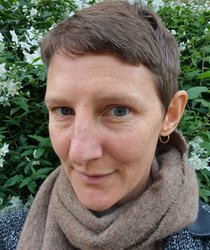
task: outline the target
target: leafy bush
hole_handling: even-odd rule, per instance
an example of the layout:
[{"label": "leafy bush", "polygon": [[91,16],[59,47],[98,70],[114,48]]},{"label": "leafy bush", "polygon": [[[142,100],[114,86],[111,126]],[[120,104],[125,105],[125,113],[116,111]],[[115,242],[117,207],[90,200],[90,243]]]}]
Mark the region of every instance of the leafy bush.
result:
[{"label": "leafy bush", "polygon": [[0,133],[0,195],[2,202],[1,206],[4,207],[10,200],[12,196],[19,196],[25,203],[30,193],[35,194],[38,187],[47,176],[59,163],[59,162],[52,149],[48,133],[48,117],[47,110],[43,102],[45,90],[45,83],[46,69],[40,60],[38,44],[43,34],[51,28],[57,22],[67,17],[71,11],[75,10],[76,6],[72,1],[29,1],[2,0],[0,6],[0,13],[1,17],[0,24],[0,49],[1,53],[0,62],[0,118],[1,122]]},{"label": "leafy bush", "polygon": [[[43,102],[45,90],[46,70],[40,59],[38,45],[39,41],[47,31],[59,21],[71,15],[76,9],[92,4],[96,1],[87,2],[66,0],[54,0],[50,1],[44,0],[2,0],[0,4],[0,51],[1,55],[0,60],[0,152],[0,208],[4,207],[15,200],[14,197],[20,197],[21,201],[27,202],[31,194],[34,195],[42,182],[55,167],[59,165],[59,161],[52,149],[47,128],[48,113]],[[210,124],[209,120],[210,108],[209,96],[210,64],[210,8],[210,1],[188,3],[183,1],[163,1],[142,1],[146,4],[153,7],[160,15],[168,28],[175,36],[180,46],[181,64],[180,87],[186,89],[189,95],[189,101],[183,118],[179,128],[190,143],[190,160],[197,170],[200,187],[200,195],[206,202],[210,203],[210,168],[209,164],[210,148]]]},{"label": "leafy bush", "polygon": [[179,43],[180,53],[181,73],[179,81],[181,89],[187,90],[188,94],[188,103],[183,117],[179,126],[179,128],[187,139],[190,146],[190,152],[189,159],[191,163],[197,171],[200,189],[200,196],[205,202],[210,203],[210,118],[210,37],[210,1],[194,1],[190,3],[182,1],[174,3],[170,1],[166,1],[164,7],[160,8],[158,12],[167,26],[174,35]]}]

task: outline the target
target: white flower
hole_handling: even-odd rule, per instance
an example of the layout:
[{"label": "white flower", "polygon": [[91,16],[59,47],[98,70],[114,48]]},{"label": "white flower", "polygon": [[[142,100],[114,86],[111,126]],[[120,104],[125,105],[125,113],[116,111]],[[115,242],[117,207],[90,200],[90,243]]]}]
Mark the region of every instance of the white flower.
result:
[{"label": "white flower", "polygon": [[4,101],[4,97],[2,96],[0,96],[0,103],[3,103]]},{"label": "white flower", "polygon": [[30,162],[30,159],[27,157],[24,158],[29,162]]},{"label": "white flower", "polygon": [[19,95],[19,92],[18,92],[21,87],[19,83],[15,83],[12,81],[7,81],[5,86],[7,89],[7,94],[5,95],[14,97],[15,95]]},{"label": "white flower", "polygon": [[8,97],[0,96],[0,103],[1,103],[5,104],[5,102],[7,106],[11,105],[8,103],[9,98],[8,100]]},{"label": "white flower", "polygon": [[1,63],[0,66],[0,78],[1,78],[5,79],[5,75],[7,71],[5,68],[6,63]]},{"label": "white flower", "polygon": [[[26,42],[32,46],[36,46],[37,47],[39,46],[39,42],[42,38],[43,37],[43,33],[41,31],[37,30],[32,26],[31,26],[29,30],[28,28],[24,34],[26,39]],[[56,25],[55,23],[54,27]]]},{"label": "white flower", "polygon": [[190,143],[189,141],[189,145],[191,148],[192,149],[190,154],[189,161],[196,170],[202,169],[206,169],[210,171],[209,163],[210,159],[210,157],[206,157],[204,156],[208,153],[207,152],[204,148],[200,146],[200,142],[201,144],[203,142],[202,138],[198,137],[195,137]]},{"label": "white flower", "polygon": [[75,0],[74,3],[76,4],[77,8],[77,10],[80,10],[86,7],[89,7],[91,5],[87,2],[89,1],[81,0]]},{"label": "white flower", "polygon": [[[18,10],[20,8],[20,4],[17,0],[15,3],[14,2],[12,7],[14,11]],[[13,13],[14,13],[14,12],[13,11]]]},{"label": "white flower", "polygon": [[36,15],[38,11],[36,10],[38,9],[32,8],[30,11],[30,16],[32,17]]},{"label": "white flower", "polygon": [[40,165],[40,162],[38,161],[34,161],[33,160],[32,165]]},{"label": "white flower", "polygon": [[[38,49],[34,51],[35,52],[31,54],[27,52],[24,50],[23,49],[23,53],[25,57],[27,63],[35,65],[42,64],[42,62],[40,56],[40,50],[38,47]],[[36,62],[35,59],[38,59]]]},{"label": "white flower", "polygon": [[[74,11],[70,11],[72,12],[68,12],[70,13],[66,15],[69,17],[72,17],[74,15]],[[52,26],[49,30],[53,28]]]},{"label": "white flower", "polygon": [[18,38],[14,30],[11,30],[10,33],[12,37],[12,41],[17,45],[18,45]]},{"label": "white flower", "polygon": [[4,160],[3,158],[0,158],[0,168],[4,167],[3,166]]},{"label": "white flower", "polygon": [[179,45],[179,49],[180,51],[184,51],[186,48],[186,44],[183,42],[182,41]]},{"label": "white flower", "polygon": [[155,0],[152,4],[154,10],[157,11],[158,11],[160,7],[164,6],[164,2],[161,0]]},{"label": "white flower", "polygon": [[9,144],[4,143],[3,145],[4,146],[0,148],[0,157],[4,156],[3,157],[9,152]]},{"label": "white flower", "polygon": [[12,196],[12,197],[9,203],[9,206],[4,209],[6,210],[13,209],[22,208],[23,206],[23,204],[19,197]]},{"label": "white flower", "polygon": [[[133,4],[137,1],[133,0],[129,0],[127,1],[131,4]],[[141,1],[141,3],[142,3],[142,2]]]},{"label": "white flower", "polygon": [[29,44],[25,42],[20,42],[20,45],[22,49],[26,49],[26,50],[30,51],[31,46]]},{"label": "white flower", "polygon": [[0,82],[0,103],[4,105],[2,106],[10,106],[9,102],[7,101],[9,101],[9,97],[14,97],[15,95],[19,95],[19,89],[21,89],[21,87],[20,83],[14,83],[12,80],[10,81],[7,80],[7,81]]},{"label": "white flower", "polygon": [[4,37],[0,31],[0,42],[3,42]]},{"label": "white flower", "polygon": [[204,158],[204,159],[199,157],[199,155],[194,154],[193,153],[189,159],[189,161],[193,167],[197,170],[204,169],[208,169],[206,170],[210,171],[210,166],[209,168],[208,163],[210,159],[210,158]]},{"label": "white flower", "polygon": [[36,34],[36,31],[33,27],[32,25],[31,28],[27,30],[26,31],[25,36],[27,40],[27,43],[31,45],[32,46],[38,46],[38,41],[41,37],[41,34]]},{"label": "white flower", "polygon": [[4,49],[4,37],[0,31],[0,51],[3,51]]},{"label": "white flower", "polygon": [[4,143],[2,147],[0,149],[0,168],[4,167],[3,166],[3,164],[5,160],[4,161],[4,157],[9,151],[8,147],[9,149],[9,144]]},{"label": "white flower", "polygon": [[171,30],[170,32],[172,35],[176,35],[177,34],[175,30]]},{"label": "white flower", "polygon": [[30,29],[27,30],[27,34],[28,34],[30,40],[32,40],[34,37],[34,27],[32,26],[31,25]]},{"label": "white flower", "polygon": [[207,1],[204,5],[206,11],[209,11],[210,9],[210,5],[209,7],[210,2],[207,3]]},{"label": "white flower", "polygon": [[0,43],[0,52],[3,52],[4,48],[5,48],[3,43]]},{"label": "white flower", "polygon": [[33,153],[33,157],[36,158],[36,154],[37,150],[34,150]]},{"label": "white flower", "polygon": [[0,42],[0,51],[1,53],[4,49],[5,48],[3,43]]},{"label": "white flower", "polygon": [[145,5],[149,4],[148,3],[148,0],[142,0],[142,2],[141,3]]},{"label": "white flower", "polygon": [[204,31],[205,34],[209,33],[208,32],[208,28],[205,28]]}]

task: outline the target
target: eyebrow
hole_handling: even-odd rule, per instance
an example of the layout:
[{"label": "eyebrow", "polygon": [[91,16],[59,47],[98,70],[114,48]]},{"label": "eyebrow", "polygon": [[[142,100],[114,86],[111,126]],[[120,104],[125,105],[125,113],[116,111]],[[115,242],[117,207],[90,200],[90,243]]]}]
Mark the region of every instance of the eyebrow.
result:
[{"label": "eyebrow", "polygon": [[[106,102],[111,104],[124,103],[128,105],[131,104],[129,105],[140,103],[138,104],[142,103],[141,98],[140,99],[138,94],[137,96],[137,92],[135,93],[127,93],[121,92],[123,93],[113,94],[109,94],[99,93],[99,95],[98,96],[94,98],[94,102],[98,102],[101,103]],[[64,105],[62,106],[69,105],[70,99],[65,98],[67,97],[63,97],[57,96],[56,94],[52,96],[45,96],[45,97],[44,101],[46,105],[53,104],[62,105],[60,104]]]},{"label": "eyebrow", "polygon": [[100,102],[104,102],[104,101],[112,103],[117,102],[122,102],[126,101],[129,105],[130,102],[130,104],[135,103],[140,100],[139,96],[137,97],[138,96],[133,94],[127,93],[122,93],[124,94],[114,95],[107,95],[107,96],[105,95],[97,96],[96,100]]}]

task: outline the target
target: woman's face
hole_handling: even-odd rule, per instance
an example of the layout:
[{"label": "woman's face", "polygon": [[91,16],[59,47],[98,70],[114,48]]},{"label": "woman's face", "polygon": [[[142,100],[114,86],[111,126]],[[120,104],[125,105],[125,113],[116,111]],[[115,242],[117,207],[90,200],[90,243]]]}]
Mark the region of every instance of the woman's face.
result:
[{"label": "woman's face", "polygon": [[115,204],[125,203],[134,199],[145,190],[149,177],[151,165],[156,147],[157,141],[163,125],[164,111],[155,88],[153,77],[149,70],[142,65],[138,66],[132,66],[124,63],[110,55],[86,55],[67,57],[55,54],[49,66],[46,95],[46,103],[49,110],[49,129],[53,147],[59,158],[69,180],[79,200],[86,208],[96,211],[102,211],[109,208]]}]

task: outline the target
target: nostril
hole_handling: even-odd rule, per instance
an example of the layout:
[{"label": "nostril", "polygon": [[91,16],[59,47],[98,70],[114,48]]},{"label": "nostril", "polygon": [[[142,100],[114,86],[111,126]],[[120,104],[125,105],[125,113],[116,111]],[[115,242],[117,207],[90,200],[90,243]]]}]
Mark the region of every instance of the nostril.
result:
[{"label": "nostril", "polygon": [[81,138],[73,139],[70,146],[69,157],[72,164],[75,164],[79,166],[83,166],[87,164],[90,161],[101,158],[103,153],[102,152],[102,146],[99,139],[95,137],[91,137],[89,138]]}]

